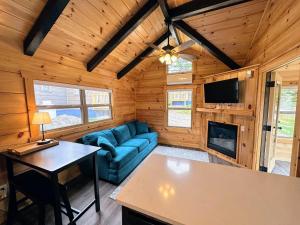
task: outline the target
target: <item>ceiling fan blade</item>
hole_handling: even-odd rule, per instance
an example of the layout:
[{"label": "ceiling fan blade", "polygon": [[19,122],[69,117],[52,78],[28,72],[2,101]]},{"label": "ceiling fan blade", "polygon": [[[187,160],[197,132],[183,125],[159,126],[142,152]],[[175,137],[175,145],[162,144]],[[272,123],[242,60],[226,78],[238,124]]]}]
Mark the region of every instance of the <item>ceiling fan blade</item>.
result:
[{"label": "ceiling fan blade", "polygon": [[190,47],[196,43],[192,40],[188,40],[190,41],[187,41],[178,46],[173,49],[174,51],[179,52],[180,52]]},{"label": "ceiling fan blade", "polygon": [[180,57],[189,61],[193,61],[193,60],[197,59],[197,57],[193,55],[187,54],[179,54],[179,58]]}]

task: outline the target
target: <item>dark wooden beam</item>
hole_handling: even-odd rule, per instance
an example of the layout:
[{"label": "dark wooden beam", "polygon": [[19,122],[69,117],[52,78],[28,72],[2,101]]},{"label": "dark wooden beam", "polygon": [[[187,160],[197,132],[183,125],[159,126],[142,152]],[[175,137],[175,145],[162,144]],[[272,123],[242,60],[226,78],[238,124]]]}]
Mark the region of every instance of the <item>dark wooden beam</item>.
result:
[{"label": "dark wooden beam", "polygon": [[184,19],[185,18],[194,16],[200,14],[205,13],[216,10],[228,7],[246,2],[250,1],[252,0],[200,0],[193,0],[177,7],[170,9],[170,15],[173,21],[180,20]]},{"label": "dark wooden beam", "polygon": [[87,70],[90,72],[108,56],[125,38],[136,29],[136,27],[140,25],[158,6],[158,4],[156,0],[148,0],[148,1],[131,19],[113,36],[99,51],[87,64]]},{"label": "dark wooden beam", "polygon": [[177,45],[180,45],[181,43],[181,41],[177,31],[172,24],[171,17],[169,13],[169,8],[167,3],[166,0],[158,0],[158,2],[159,4],[163,14],[165,18],[165,21],[168,26],[169,23],[170,27],[170,31],[172,35],[175,39]]},{"label": "dark wooden beam", "polygon": [[36,21],[28,34],[25,39],[23,43],[24,53],[26,55],[33,56],[35,52],[54,24],[66,6],[68,4],[69,0],[48,0],[45,6]]},{"label": "dark wooden beam", "polygon": [[214,45],[186,23],[185,22],[180,20],[181,21],[177,21],[173,22],[174,26],[176,27],[193,40],[197,43],[199,44],[209,51],[210,53],[221,61],[231,69],[237,69],[241,67],[236,63],[228,56]]},{"label": "dark wooden beam", "polygon": [[167,4],[166,0],[158,0],[158,2],[159,4],[163,14],[166,19],[170,19],[169,10],[169,8]]},{"label": "dark wooden beam", "polygon": [[[120,71],[117,74],[117,78],[119,79],[121,78],[134,68],[137,65],[146,57],[151,54],[154,50],[153,48],[149,46],[148,48],[147,48],[132,61]],[[166,31],[168,32],[166,32],[154,42],[152,43],[157,46],[161,44],[163,41],[167,39],[170,34],[170,32]]]}]

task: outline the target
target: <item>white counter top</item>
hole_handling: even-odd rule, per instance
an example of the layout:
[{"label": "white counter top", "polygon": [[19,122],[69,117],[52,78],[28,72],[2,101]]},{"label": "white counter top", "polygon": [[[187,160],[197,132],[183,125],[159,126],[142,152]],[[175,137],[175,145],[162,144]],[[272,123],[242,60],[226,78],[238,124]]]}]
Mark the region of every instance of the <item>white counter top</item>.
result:
[{"label": "white counter top", "polygon": [[153,154],[137,170],[134,175],[122,189],[117,198],[119,204],[161,220],[173,224],[200,225],[295,225],[300,223],[300,178],[286,177],[259,172],[252,171],[247,169],[237,168],[209,163],[205,163]]}]

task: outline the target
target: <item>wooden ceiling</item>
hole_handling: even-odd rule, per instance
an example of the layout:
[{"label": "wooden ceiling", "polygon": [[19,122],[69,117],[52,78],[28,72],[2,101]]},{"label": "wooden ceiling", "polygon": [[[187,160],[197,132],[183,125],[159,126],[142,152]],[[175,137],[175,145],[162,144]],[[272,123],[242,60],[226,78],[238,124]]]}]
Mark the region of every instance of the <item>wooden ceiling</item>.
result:
[{"label": "wooden ceiling", "polygon": [[185,19],[186,22],[200,33],[207,39],[213,43],[220,49],[236,62],[241,65],[244,65],[246,58],[251,46],[254,36],[259,24],[267,2],[266,0],[255,0],[228,8],[215,11]]},{"label": "wooden ceiling", "polygon": [[[66,7],[38,49],[34,57],[41,57],[42,53],[48,52],[51,54],[60,56],[60,59],[68,59],[85,65],[97,52],[143,5],[147,1],[143,0],[120,0],[116,1],[100,0],[71,0]],[[245,61],[264,10],[267,0],[254,0],[249,2],[223,9],[218,10],[189,18],[183,20],[195,29],[239,64],[244,65]],[[97,69],[103,69],[114,72],[118,72],[130,62],[148,46],[144,43],[152,42],[162,35],[166,30],[163,13],[159,7],[133,31],[102,63],[98,65]],[[31,28],[47,1],[45,0],[6,0],[0,2],[0,38],[10,45],[18,46],[22,52],[23,40]],[[146,59],[135,68],[135,72],[139,72],[147,68],[152,59]],[[190,1],[187,0],[168,0],[169,7],[172,8]],[[179,32],[182,40],[189,40],[186,36]],[[193,48],[199,51],[199,46]]]}]

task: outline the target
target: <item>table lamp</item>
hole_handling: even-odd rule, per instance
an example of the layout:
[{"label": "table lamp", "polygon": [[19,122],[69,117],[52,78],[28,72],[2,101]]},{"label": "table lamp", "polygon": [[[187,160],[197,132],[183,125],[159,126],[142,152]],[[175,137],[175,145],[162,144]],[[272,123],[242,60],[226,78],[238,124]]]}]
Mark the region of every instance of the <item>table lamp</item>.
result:
[{"label": "table lamp", "polygon": [[45,139],[44,132],[44,124],[50,124],[52,122],[50,116],[48,112],[35,112],[34,116],[33,117],[32,124],[38,125],[42,125],[42,140],[37,141],[38,144],[41,145],[50,143],[51,139]]}]

